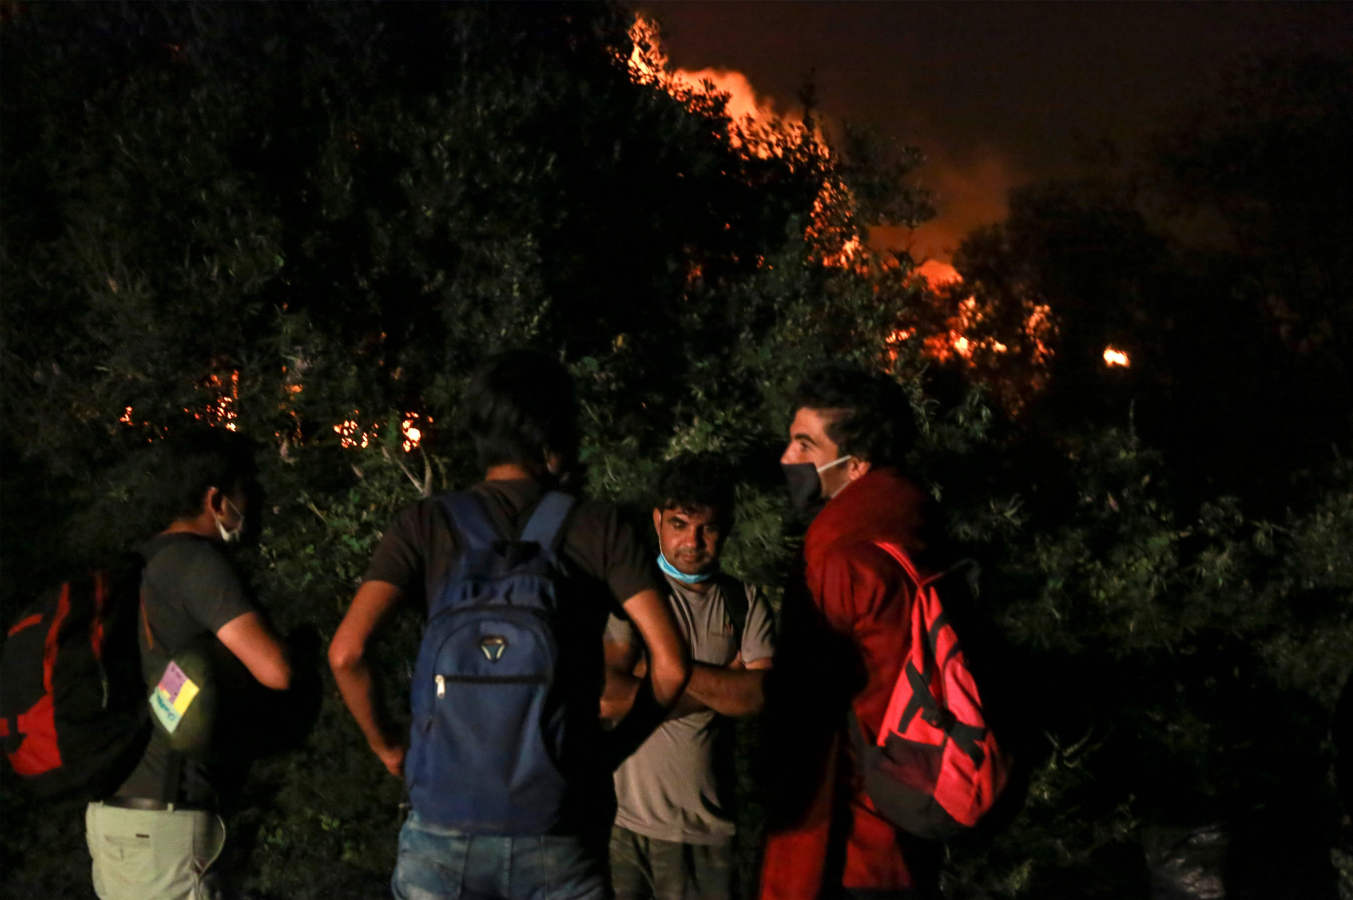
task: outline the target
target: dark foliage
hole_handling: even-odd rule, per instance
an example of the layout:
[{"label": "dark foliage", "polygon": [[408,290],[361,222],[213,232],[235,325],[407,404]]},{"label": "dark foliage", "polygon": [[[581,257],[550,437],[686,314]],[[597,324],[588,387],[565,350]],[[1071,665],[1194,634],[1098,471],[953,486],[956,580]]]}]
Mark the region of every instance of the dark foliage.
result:
[{"label": "dark foliage", "polygon": [[[843,360],[888,373],[907,390],[920,434],[905,463],[944,509],[951,555],[983,563],[972,641],[990,671],[993,713],[1022,762],[1017,786],[980,832],[943,850],[943,886],[948,897],[1141,897],[1172,847],[1216,832],[1232,895],[1320,897],[1353,878],[1353,856],[1331,785],[1331,718],[1353,665],[1353,468],[1348,463],[1347,350],[1347,65],[1260,68],[1236,82],[1236,95],[1163,144],[1147,177],[1032,187],[1013,197],[1011,219],[963,245],[963,288],[933,297],[907,278],[910,260],[841,253],[861,225],[924,217],[925,197],[906,186],[915,153],[889,158],[854,131],[831,156],[808,125],[776,124],[736,147],[720,97],[633,75],[627,13],[603,5],[144,4],[16,6],[0,23],[3,354],[0,358],[0,596],[6,621],[38,587],[156,530],[161,479],[142,451],[192,421],[234,426],[260,444],[262,531],[242,555],[266,611],[291,642],[302,688],[238,728],[242,742],[265,749],[230,800],[229,872],[257,897],[384,896],[401,812],[401,789],[366,749],[322,670],[322,654],[384,526],[409,499],[477,477],[457,398],[475,364],[504,347],[532,346],[565,363],[578,384],[582,481],[592,494],[646,504],[660,461],[685,451],[714,452],[739,472],[737,524],[725,552],[728,568],[780,591],[795,551],[776,464],[792,388],[815,364]],[[0,794],[2,893],[17,897],[84,896],[88,879],[79,805],[34,806],[6,774]],[[409,609],[374,650],[391,708],[401,709],[421,616]],[[973,294],[972,363],[937,365],[920,347]],[[740,728],[745,870],[751,871],[760,826],[755,722]],[[1044,351],[1026,324],[1044,306],[1054,328]],[[1132,367],[1106,370],[1098,356],[1108,343],[1130,352]],[[421,430],[418,448],[403,451],[409,424]]]}]

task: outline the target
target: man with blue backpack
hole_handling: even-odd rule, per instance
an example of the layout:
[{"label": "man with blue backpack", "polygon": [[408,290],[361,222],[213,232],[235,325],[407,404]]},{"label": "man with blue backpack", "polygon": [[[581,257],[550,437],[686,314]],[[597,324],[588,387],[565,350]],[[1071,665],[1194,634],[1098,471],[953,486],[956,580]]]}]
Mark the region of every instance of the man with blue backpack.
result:
[{"label": "man with blue backpack", "polygon": [[[650,655],[650,679],[633,723],[674,702],[690,673],[685,650],[642,541],[612,505],[579,500],[552,488],[576,451],[576,403],[571,378],[559,362],[529,351],[511,351],[490,358],[472,378],[463,408],[485,479],[470,490],[418,501],[402,511],[386,532],[329,649],[330,663],[344,701],[387,771],[406,777],[412,809],[401,830],[392,890],[395,897],[605,898],[608,894],[606,837],[615,804],[611,771],[634,728],[603,734],[598,713],[604,679],[602,637],[609,613],[621,610],[637,629]],[[369,637],[404,597],[427,603],[427,621],[411,685],[412,720],[408,742],[390,732],[376,702],[365,652]]]}]

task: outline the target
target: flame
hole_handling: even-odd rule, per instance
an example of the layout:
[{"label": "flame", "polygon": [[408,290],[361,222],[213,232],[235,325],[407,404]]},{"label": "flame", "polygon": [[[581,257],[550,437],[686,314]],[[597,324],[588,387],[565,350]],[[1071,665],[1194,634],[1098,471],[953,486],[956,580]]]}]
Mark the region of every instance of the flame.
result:
[{"label": "flame", "polygon": [[[379,438],[381,423],[374,423],[366,430],[362,425],[359,418],[361,414],[359,410],[354,410],[349,418],[331,427],[333,431],[338,436],[340,446],[346,449],[367,449]],[[425,436],[425,426],[433,424],[434,419],[430,416],[411,411],[403,414],[400,426],[402,451],[408,453],[421,446]]]},{"label": "flame", "polygon": [[[660,29],[654,20],[642,14],[637,14],[628,32],[634,47],[627,63],[634,81],[659,87],[678,99],[688,100],[691,94],[703,94],[710,88],[727,96],[725,110],[737,130],[744,128],[754,129],[756,123],[769,123],[778,119],[801,124],[801,118],[776,114],[773,99],[759,93],[744,74],[736,70],[714,67],[696,70],[672,68],[661,38]],[[740,140],[747,135],[735,135],[733,146],[741,146]]]},{"label": "flame", "polygon": [[949,284],[961,282],[962,278],[954,267],[950,263],[935,259],[930,259],[915,268],[913,274],[925,280],[932,289],[938,288]]},{"label": "flame", "polygon": [[[728,138],[730,146],[752,156],[768,158],[782,151],[771,138],[770,129],[780,124],[803,128],[803,117],[778,113],[771,98],[759,93],[744,73],[722,67],[691,70],[672,67],[655,20],[637,13],[629,33],[634,45],[627,63],[635,82],[652,85],[691,107],[712,90],[726,96],[725,110],[731,120]],[[827,180],[815,199],[806,233],[821,264],[842,269],[867,262],[870,251],[893,242],[899,226],[875,229],[868,242],[858,233],[849,213],[855,204],[845,184]],[[1002,218],[1006,210],[1004,201],[992,201],[991,197],[1002,197],[1013,176],[1005,160],[989,155],[980,159],[975,171],[947,171],[943,192],[974,217],[986,221]],[[958,357],[972,364],[976,353],[1007,354],[1010,346],[991,337],[978,339],[968,336],[983,317],[973,296],[963,301],[945,332],[925,338],[922,352],[941,362]],[[1047,342],[1052,336],[1051,310],[1045,305],[1033,305],[1022,328],[1033,347],[1032,360],[1038,366],[1053,353]],[[952,263],[932,257],[911,272],[925,281],[930,290],[940,290],[963,282]],[[899,344],[916,336],[916,328],[899,328],[884,338],[888,354],[895,362]],[[929,240],[926,251],[946,256],[959,235],[955,234],[944,240]],[[814,141],[821,155],[831,155],[821,131],[801,136]],[[700,278],[698,265],[688,270],[688,281]],[[993,185],[1002,185],[1001,191],[988,190]],[[914,237],[916,228],[903,230]]]},{"label": "flame", "polygon": [[1103,352],[1103,359],[1106,365],[1110,367],[1130,367],[1130,356],[1125,352],[1110,345],[1105,348]]},{"label": "flame", "polygon": [[207,421],[210,426],[221,426],[231,431],[236,431],[238,427],[238,411],[235,406],[239,396],[239,369],[231,370],[228,380],[215,373],[208,375],[201,384],[205,389],[216,394],[215,398],[207,403],[202,414],[194,413],[194,418]]},{"label": "flame", "polygon": [[333,430],[339,437],[340,446],[344,448],[353,448],[364,449],[369,446],[375,435],[376,428],[373,426],[371,433],[363,431],[360,424],[356,418],[360,411],[354,410],[353,414],[354,418],[347,419],[340,423],[332,426]]},{"label": "flame", "polygon": [[[652,85],[692,108],[712,92],[723,95],[730,123],[727,136],[729,146],[749,156],[767,160],[784,152],[784,146],[776,140],[775,130],[779,125],[799,130],[803,140],[812,139],[818,152],[827,157],[831,153],[820,129],[808,136],[801,116],[776,111],[774,99],[758,92],[745,74],[736,70],[714,67],[696,70],[673,68],[664,49],[658,24],[643,14],[637,14],[629,32],[634,47],[627,62],[633,79],[638,83]],[[847,187],[830,181],[823,184],[814,202],[806,235],[817,250],[816,257],[821,264],[844,269],[863,261],[867,245],[844,212],[854,207]]]},{"label": "flame", "polygon": [[406,412],[401,424],[401,431],[403,438],[401,445],[404,452],[408,453],[420,446],[423,438],[423,430],[417,425],[420,420],[429,425],[433,424],[434,419],[430,416],[423,416],[416,412]]}]

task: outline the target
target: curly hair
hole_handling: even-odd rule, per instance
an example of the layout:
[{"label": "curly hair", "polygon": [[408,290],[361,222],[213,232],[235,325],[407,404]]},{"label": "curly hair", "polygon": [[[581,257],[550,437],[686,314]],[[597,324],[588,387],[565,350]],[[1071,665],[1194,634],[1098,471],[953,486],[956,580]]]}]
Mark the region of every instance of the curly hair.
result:
[{"label": "curly hair", "polygon": [[717,520],[726,526],[731,525],[734,507],[734,482],[732,469],[722,456],[709,452],[681,454],[666,462],[659,473],[655,495],[655,507],[662,510],[669,509],[689,510],[706,507],[712,510]]},{"label": "curly hair", "polygon": [[826,420],[826,433],[841,451],[876,465],[898,464],[915,441],[917,430],[911,406],[900,385],[885,376],[842,365],[829,365],[812,371],[800,384],[794,394],[791,416],[802,407],[821,412]]}]

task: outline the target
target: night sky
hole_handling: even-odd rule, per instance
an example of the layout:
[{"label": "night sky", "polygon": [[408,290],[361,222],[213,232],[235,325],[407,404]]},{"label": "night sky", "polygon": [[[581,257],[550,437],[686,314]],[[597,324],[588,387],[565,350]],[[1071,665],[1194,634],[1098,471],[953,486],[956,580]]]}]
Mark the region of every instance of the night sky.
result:
[{"label": "night sky", "polygon": [[1073,173],[1085,150],[1107,140],[1128,151],[1188,105],[1206,99],[1227,67],[1264,54],[1353,53],[1353,4],[1347,3],[839,3],[645,2],[639,8],[658,19],[672,65],[684,70],[729,69],[745,76],[762,101],[781,113],[796,110],[799,87],[811,73],[826,117],[870,125],[885,136],[918,146],[928,159],[919,181],[936,192],[940,215],[912,236],[903,230],[874,237],[877,242],[912,247],[914,256],[944,259],[969,228],[1002,218],[1007,189],[1030,180]]}]

